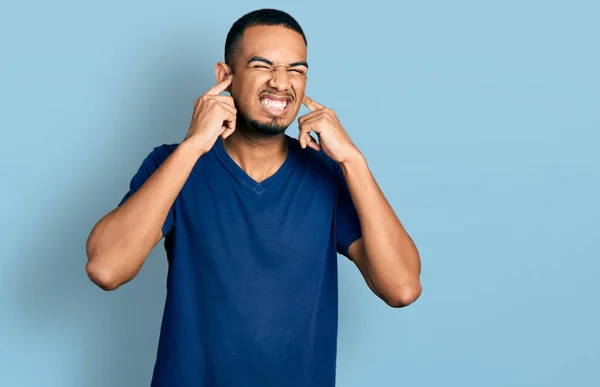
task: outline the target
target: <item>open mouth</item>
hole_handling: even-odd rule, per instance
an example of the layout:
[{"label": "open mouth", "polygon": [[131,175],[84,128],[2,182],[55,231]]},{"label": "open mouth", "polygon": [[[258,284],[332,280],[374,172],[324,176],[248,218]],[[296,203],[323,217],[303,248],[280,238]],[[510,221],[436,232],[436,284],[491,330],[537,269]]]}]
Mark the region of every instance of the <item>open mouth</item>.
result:
[{"label": "open mouth", "polygon": [[291,99],[286,96],[277,96],[268,94],[260,97],[260,102],[263,109],[266,112],[270,115],[274,115],[276,116],[283,115],[288,109],[291,104]]}]

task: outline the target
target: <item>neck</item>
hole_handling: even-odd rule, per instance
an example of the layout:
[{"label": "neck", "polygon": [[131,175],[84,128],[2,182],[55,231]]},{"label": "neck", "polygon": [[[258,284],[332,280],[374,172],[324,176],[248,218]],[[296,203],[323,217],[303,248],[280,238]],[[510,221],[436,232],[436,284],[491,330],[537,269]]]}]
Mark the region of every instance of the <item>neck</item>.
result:
[{"label": "neck", "polygon": [[237,129],[226,139],[222,141],[225,149],[232,159],[254,180],[260,183],[275,173],[286,159],[288,151],[288,145],[285,133],[274,135],[266,135],[258,133],[251,129],[242,127],[238,125]]}]

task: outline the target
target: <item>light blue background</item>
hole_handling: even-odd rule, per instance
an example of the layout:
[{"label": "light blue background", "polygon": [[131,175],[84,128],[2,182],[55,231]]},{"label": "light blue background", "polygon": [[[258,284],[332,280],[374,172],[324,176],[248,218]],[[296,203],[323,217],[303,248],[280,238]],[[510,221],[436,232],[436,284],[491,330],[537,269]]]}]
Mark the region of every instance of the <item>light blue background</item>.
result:
[{"label": "light blue background", "polygon": [[485,387],[504,386],[600,386],[600,284],[600,208],[600,62],[599,2],[497,1],[366,2],[352,7],[346,2],[242,2],[108,0],[94,1],[3,1],[0,10],[0,121],[1,133],[0,374],[0,386],[92,387],[149,386],[164,303],[166,262],[162,244],[153,252],[136,280],[109,294],[94,286],[85,276],[85,240],[94,223],[121,199],[134,172],[155,145],[181,141],[188,128],[193,100],[214,84],[213,64],[222,59],[225,36],[234,20],[249,10],[266,6],[280,7],[292,13],[304,27],[309,41],[309,96],[333,108],[368,161],[377,180],[419,248],[423,263],[423,295],[408,309],[390,309],[370,292],[355,267],[341,258],[338,386],[446,386]]}]

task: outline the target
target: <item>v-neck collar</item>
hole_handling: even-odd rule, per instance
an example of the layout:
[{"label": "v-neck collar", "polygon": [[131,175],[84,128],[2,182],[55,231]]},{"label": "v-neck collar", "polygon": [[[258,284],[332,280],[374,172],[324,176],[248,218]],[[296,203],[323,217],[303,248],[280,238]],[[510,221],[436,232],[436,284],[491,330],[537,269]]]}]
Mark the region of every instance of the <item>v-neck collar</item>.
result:
[{"label": "v-neck collar", "polygon": [[282,165],[270,176],[261,182],[260,183],[256,181],[249,175],[236,163],[225,149],[222,138],[218,137],[214,145],[214,148],[217,156],[227,169],[233,174],[236,179],[251,189],[257,195],[262,195],[269,189],[284,179],[288,174],[296,158],[296,145],[291,137],[285,134],[285,137],[288,142],[288,152]]}]

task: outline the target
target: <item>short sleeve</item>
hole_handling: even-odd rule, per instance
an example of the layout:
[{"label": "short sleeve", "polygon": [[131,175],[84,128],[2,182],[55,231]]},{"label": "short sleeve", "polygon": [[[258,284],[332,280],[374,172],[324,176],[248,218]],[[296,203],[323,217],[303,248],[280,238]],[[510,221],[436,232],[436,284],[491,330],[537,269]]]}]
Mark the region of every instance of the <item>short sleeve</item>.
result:
[{"label": "short sleeve", "polygon": [[[137,172],[130,181],[129,191],[124,196],[118,205],[120,206],[127,201],[146,181],[160,166],[169,156],[177,146],[175,145],[162,145],[153,149],[153,150],[143,161]],[[162,228],[162,233],[164,237],[170,232],[174,224],[174,210],[175,206],[173,204],[168,213]]]},{"label": "short sleeve", "polygon": [[338,179],[338,202],[335,219],[336,219],[335,227],[337,250],[338,253],[343,255],[348,258],[348,250],[351,244],[362,236],[359,218],[348,188],[343,172],[339,168]]}]

